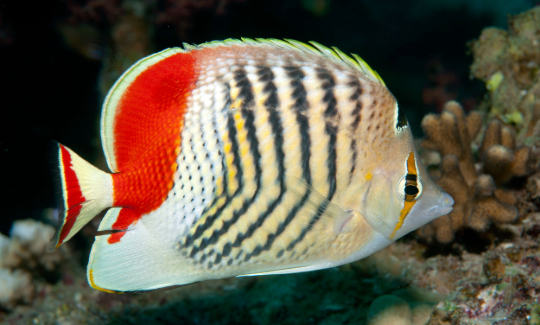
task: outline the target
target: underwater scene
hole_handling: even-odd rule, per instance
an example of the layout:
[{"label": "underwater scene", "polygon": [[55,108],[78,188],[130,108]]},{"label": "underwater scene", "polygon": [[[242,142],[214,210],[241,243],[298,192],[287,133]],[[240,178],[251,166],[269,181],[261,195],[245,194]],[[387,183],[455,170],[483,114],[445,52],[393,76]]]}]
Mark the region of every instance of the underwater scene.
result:
[{"label": "underwater scene", "polygon": [[540,324],[540,2],[531,0],[59,0],[34,2],[0,0],[0,324],[363,324],[376,325]]}]

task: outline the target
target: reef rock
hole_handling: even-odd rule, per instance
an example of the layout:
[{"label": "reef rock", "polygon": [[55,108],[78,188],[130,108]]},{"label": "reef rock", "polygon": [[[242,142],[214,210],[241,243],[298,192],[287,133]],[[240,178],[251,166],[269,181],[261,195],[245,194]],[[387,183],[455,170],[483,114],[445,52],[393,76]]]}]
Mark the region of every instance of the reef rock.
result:
[{"label": "reef rock", "polygon": [[51,252],[47,251],[47,246],[50,239],[55,231],[53,227],[31,219],[15,221],[10,232],[10,237],[0,234],[0,307],[7,308],[12,308],[16,303],[21,302],[29,303],[32,299],[34,295],[35,289],[34,279],[47,277],[58,268],[63,259],[63,255],[67,248]]}]

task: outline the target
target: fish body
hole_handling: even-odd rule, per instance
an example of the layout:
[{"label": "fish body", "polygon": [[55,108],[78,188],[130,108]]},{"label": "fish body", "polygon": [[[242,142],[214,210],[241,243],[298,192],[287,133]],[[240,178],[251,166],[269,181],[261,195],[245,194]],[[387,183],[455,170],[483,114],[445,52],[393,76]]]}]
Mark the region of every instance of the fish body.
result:
[{"label": "fish body", "polygon": [[233,40],[169,49],[140,60],[120,77],[105,99],[101,122],[101,136],[110,174],[96,169],[63,145],[57,145],[58,171],[63,201],[62,223],[50,245],[58,248],[99,212],[109,209],[100,224],[88,265],[88,281],[94,288],[110,292],[140,291],[234,276],[289,273],[316,270],[344,264],[366,257],[420,226],[452,210],[453,199],[430,180],[416,153],[410,128],[395,99],[376,72],[357,56],[350,58],[337,49],[329,49],[316,43],[311,46],[293,40]]}]

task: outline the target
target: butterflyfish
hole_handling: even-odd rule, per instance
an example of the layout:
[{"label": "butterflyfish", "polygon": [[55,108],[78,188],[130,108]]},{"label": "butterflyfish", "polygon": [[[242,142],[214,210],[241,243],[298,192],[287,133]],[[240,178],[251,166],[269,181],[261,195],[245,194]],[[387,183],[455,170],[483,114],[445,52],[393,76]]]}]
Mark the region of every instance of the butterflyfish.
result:
[{"label": "butterflyfish", "polygon": [[143,291],[226,277],[292,273],[319,270],[359,260],[383,248],[404,235],[451,211],[454,200],[430,179],[416,151],[410,127],[403,112],[379,75],[357,55],[348,56],[336,48],[327,48],[313,41],[310,45],[293,40],[259,39],[229,40],[168,49],[139,60],[118,79],[104,100],[101,118],[101,139],[110,174],[95,168],[64,145],[56,144],[54,154],[62,199],[59,227],[50,244],[51,249],[61,246],[101,211],[108,210],[99,225],[88,262],[87,277],[91,287],[108,292]]}]

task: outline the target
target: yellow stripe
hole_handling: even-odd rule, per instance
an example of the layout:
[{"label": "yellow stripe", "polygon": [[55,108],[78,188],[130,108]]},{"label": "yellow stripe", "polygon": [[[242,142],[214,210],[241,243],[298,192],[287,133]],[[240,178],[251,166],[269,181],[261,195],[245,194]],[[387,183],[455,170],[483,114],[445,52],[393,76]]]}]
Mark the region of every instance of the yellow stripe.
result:
[{"label": "yellow stripe", "polygon": [[411,152],[407,160],[407,173],[410,174],[417,175],[417,173],[415,161],[414,152]]},{"label": "yellow stripe", "polygon": [[91,286],[95,289],[106,292],[111,293],[121,294],[124,292],[118,291],[114,291],[102,288],[96,285],[93,278],[93,269],[90,269],[89,272],[89,281]]},{"label": "yellow stripe", "polygon": [[389,238],[392,239],[395,235],[395,234],[401,227],[406,217],[416,202],[417,201],[405,201],[404,203],[404,207],[401,211],[400,217],[399,221],[396,226]]},{"label": "yellow stripe", "polygon": [[228,134],[225,134],[222,140],[224,144],[224,156],[227,169],[228,186],[227,190],[231,193],[234,193],[239,186],[236,177],[237,171],[236,166],[234,163],[234,154],[231,152],[232,146],[231,140],[229,139]]},{"label": "yellow stripe", "polygon": [[[392,239],[395,235],[395,234],[401,227],[406,217],[416,202],[417,201],[406,201],[405,200],[403,209],[401,211],[399,221],[396,226],[389,238]],[[407,174],[410,174],[417,175],[416,165],[415,163],[414,152],[411,152],[407,160]]]}]

